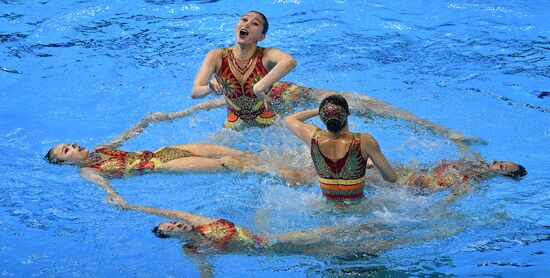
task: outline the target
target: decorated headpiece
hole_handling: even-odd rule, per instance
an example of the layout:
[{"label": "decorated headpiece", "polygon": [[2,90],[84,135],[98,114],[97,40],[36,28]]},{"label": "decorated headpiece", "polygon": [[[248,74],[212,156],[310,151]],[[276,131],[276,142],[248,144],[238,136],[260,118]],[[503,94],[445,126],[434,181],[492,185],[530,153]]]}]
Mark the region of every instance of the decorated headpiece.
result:
[{"label": "decorated headpiece", "polygon": [[328,121],[332,119],[336,120],[342,123],[346,121],[348,114],[346,110],[342,107],[338,105],[330,103],[328,103],[322,107],[319,113],[319,115],[323,123],[327,124]]}]

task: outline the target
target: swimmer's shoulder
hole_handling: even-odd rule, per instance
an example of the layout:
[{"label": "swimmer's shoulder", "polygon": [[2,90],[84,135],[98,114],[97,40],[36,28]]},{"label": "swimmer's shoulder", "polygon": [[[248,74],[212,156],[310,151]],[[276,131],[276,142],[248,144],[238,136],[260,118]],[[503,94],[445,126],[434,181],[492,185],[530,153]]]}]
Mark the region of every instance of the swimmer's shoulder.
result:
[{"label": "swimmer's shoulder", "polygon": [[357,139],[358,136],[360,139],[360,143],[362,148],[366,147],[371,148],[371,147],[378,148],[379,148],[379,145],[375,138],[371,135],[367,133],[357,133],[354,135]]},{"label": "swimmer's shoulder", "polygon": [[206,56],[208,58],[221,59],[222,55],[227,52],[229,48],[227,47],[225,48],[218,48],[210,50],[208,52]]}]

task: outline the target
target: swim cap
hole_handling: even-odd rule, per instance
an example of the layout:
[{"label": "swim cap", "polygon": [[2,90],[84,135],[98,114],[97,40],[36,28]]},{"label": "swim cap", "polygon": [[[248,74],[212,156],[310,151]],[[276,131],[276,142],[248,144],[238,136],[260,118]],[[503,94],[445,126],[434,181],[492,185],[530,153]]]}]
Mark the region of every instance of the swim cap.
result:
[{"label": "swim cap", "polygon": [[322,121],[326,124],[331,120],[335,120],[341,123],[345,123],[348,115],[346,111],[343,107],[330,103],[328,103],[322,107],[320,112],[319,115]]},{"label": "swim cap", "polygon": [[325,97],[321,102],[319,110],[319,115],[321,119],[325,124],[330,132],[336,133],[343,129],[346,125],[347,121],[347,116],[350,114],[347,102],[343,96],[339,95],[332,95]]}]

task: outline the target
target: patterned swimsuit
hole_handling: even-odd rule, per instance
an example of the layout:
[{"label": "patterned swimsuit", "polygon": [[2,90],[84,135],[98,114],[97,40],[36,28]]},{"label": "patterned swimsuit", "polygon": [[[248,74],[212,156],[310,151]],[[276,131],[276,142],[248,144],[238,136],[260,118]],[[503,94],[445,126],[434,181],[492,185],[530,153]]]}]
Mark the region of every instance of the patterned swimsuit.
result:
[{"label": "patterned swimsuit", "polygon": [[467,174],[462,171],[456,164],[447,162],[442,162],[436,167],[431,171],[423,171],[423,173],[416,173],[412,172],[408,174],[405,178],[405,183],[412,186],[429,187],[435,188],[440,187],[444,187],[448,188],[454,185],[465,183],[476,175],[472,172],[473,176]]},{"label": "patterned swimsuit", "polygon": [[128,152],[117,150],[112,150],[105,148],[99,148],[94,151],[95,154],[103,154],[108,156],[108,158],[99,162],[86,166],[87,167],[99,170],[108,177],[118,177],[135,174],[143,174],[147,172],[156,172],[154,171],[164,163],[179,158],[194,156],[192,153],[183,149],[169,147],[160,149],[155,152],[146,151],[138,152]]},{"label": "patterned swimsuit", "polygon": [[[276,112],[271,108],[267,110],[263,101],[256,96],[253,91],[254,85],[269,73],[262,64],[264,48],[258,46],[252,59],[255,59],[251,72],[243,83],[238,80],[232,70],[230,61],[232,54],[232,48],[222,48],[222,63],[218,75],[224,88],[224,96],[228,105],[228,114],[224,126],[230,128],[237,128],[244,123],[259,126],[264,126],[271,125],[276,118]],[[271,92],[272,99],[277,102],[292,102],[296,101],[302,97],[307,98],[312,90],[287,82],[278,82],[273,85]]]},{"label": "patterned swimsuit", "polygon": [[329,158],[322,153],[319,147],[318,141],[319,129],[314,134],[311,143],[311,154],[315,167],[320,178],[320,185],[324,196],[330,200],[352,200],[364,197],[363,191],[365,182],[365,175],[367,163],[366,159],[361,155],[361,142],[359,133],[353,133],[352,141],[347,153],[342,158],[335,160]]},{"label": "patterned swimsuit", "polygon": [[204,225],[194,227],[194,230],[215,244],[219,249],[226,249],[229,245],[234,244],[244,245],[248,247],[253,247],[258,248],[267,246],[267,238],[251,233],[247,229],[239,227],[232,223],[221,218],[220,220]]}]

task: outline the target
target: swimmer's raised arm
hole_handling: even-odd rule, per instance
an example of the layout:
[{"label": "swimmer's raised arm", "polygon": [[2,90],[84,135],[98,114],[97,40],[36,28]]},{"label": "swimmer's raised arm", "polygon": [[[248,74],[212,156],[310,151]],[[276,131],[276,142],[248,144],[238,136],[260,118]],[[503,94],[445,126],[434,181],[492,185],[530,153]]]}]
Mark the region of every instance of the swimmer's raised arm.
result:
[{"label": "swimmer's raised arm", "polygon": [[223,106],[225,104],[225,100],[221,98],[216,99],[204,102],[177,112],[169,113],[157,112],[148,114],[137,124],[131,127],[125,131],[120,135],[111,141],[100,145],[101,146],[111,149],[116,149],[123,143],[128,140],[142,133],[149,124],[153,122],[158,122],[168,120],[172,120],[182,118],[189,115],[194,113],[200,110],[208,110],[219,107]]},{"label": "swimmer's raised arm", "polygon": [[217,72],[221,68],[222,56],[221,49],[215,49],[208,52],[195,78],[191,94],[192,99],[203,98],[207,96],[213,92],[221,93],[223,89],[222,84],[219,83],[217,79],[210,80],[213,74]]},{"label": "swimmer's raised arm", "polygon": [[284,120],[285,125],[296,135],[301,139],[310,145],[314,132],[320,128],[312,124],[308,124],[304,123],[304,121],[317,115],[318,115],[319,111],[317,107],[313,109],[305,110],[286,117]]}]

